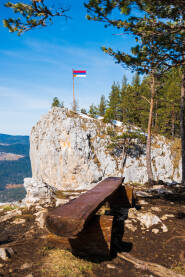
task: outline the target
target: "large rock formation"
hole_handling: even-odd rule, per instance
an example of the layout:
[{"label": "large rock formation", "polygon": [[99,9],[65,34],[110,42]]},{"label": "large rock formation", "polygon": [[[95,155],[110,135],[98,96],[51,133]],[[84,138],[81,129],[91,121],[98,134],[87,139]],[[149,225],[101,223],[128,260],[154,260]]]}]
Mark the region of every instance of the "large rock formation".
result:
[{"label": "large rock formation", "polygon": [[[110,143],[110,132],[114,131],[118,133],[125,130],[125,126],[119,127],[104,123],[100,120],[93,119],[84,115],[80,115],[66,109],[57,108],[53,108],[48,114],[42,117],[40,121],[32,128],[30,139],[30,154],[32,169],[32,174],[34,179],[61,190],[82,189],[86,189],[91,187],[103,178],[111,176],[125,176],[125,182],[140,183],[147,182],[145,146],[139,146],[140,152],[128,155],[123,172],[122,159],[122,154],[118,151],[115,156],[111,154],[107,147]],[[170,182],[175,181],[180,183],[181,177],[181,167],[179,150],[174,141],[168,141],[163,137],[159,136],[153,138],[152,151],[152,164],[155,179]]]}]

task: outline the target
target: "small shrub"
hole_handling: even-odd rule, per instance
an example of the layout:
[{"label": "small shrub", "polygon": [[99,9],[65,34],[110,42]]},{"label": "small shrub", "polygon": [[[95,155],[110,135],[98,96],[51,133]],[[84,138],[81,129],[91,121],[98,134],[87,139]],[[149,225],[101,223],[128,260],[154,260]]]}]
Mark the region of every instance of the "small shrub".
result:
[{"label": "small shrub", "polygon": [[6,205],[1,207],[5,212],[17,209],[17,206],[11,205]]},{"label": "small shrub", "polygon": [[55,192],[56,197],[60,199],[66,199],[67,197],[67,196],[64,192],[64,191],[59,190]]},{"label": "small shrub", "polygon": [[112,137],[113,137],[117,134],[115,134],[115,130],[111,127],[107,127],[107,131],[106,129],[107,133],[107,135],[108,135]]}]

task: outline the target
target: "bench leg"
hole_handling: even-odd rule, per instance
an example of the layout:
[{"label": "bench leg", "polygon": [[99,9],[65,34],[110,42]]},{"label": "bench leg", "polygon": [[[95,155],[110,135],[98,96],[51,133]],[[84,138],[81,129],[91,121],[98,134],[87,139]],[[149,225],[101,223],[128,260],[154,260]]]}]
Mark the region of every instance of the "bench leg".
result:
[{"label": "bench leg", "polygon": [[82,232],[78,234],[77,238],[71,239],[65,238],[67,237],[62,237],[51,234],[48,239],[49,239],[49,243],[51,243],[55,241],[55,245],[57,243],[58,247],[60,248],[69,250],[76,255],[81,256],[96,256],[107,257],[107,259],[110,255],[111,247],[111,237],[113,220],[113,216],[98,215],[94,215],[92,219],[90,221],[85,227]]}]

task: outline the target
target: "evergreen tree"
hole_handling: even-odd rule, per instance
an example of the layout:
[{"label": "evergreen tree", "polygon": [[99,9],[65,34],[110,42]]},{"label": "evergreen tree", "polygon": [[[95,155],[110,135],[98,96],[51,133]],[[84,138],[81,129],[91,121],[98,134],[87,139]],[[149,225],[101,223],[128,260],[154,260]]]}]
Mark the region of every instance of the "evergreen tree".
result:
[{"label": "evergreen tree", "polygon": [[136,122],[135,117],[135,101],[134,94],[135,96],[134,90],[132,86],[133,85],[125,85],[123,82],[121,90],[121,105],[122,117],[122,121],[125,123],[133,124],[137,125],[138,122]]},{"label": "evergreen tree", "polygon": [[[148,125],[147,129],[148,137],[147,135],[146,156],[147,171],[148,177],[148,182],[152,184],[153,176],[151,162],[151,137],[153,117],[154,101],[156,94],[156,79],[162,69],[160,65],[165,59],[165,54],[162,49],[156,49],[154,40],[149,37],[145,38],[145,33],[147,33],[147,28],[143,29],[141,35],[138,30],[134,28],[130,28],[130,32],[138,36],[140,40],[138,45],[136,47],[132,47],[132,55],[129,55],[123,52],[115,52],[111,49],[104,48],[104,51],[110,54],[116,59],[118,63],[124,64],[129,67],[133,70],[137,70],[140,73],[145,73],[150,75],[150,84],[151,82],[150,89],[151,93],[150,100],[150,108],[148,120]],[[136,82],[135,89],[137,89],[138,85]],[[136,106],[137,108],[137,99],[135,99]],[[137,91],[136,91],[136,95],[138,98]],[[135,80],[138,82],[138,79]],[[137,117],[137,112],[136,115]]]},{"label": "evergreen tree", "polygon": [[151,91],[150,76],[146,75],[143,79],[140,87],[141,93],[141,99],[140,104],[142,108],[141,108],[140,112],[140,116],[141,126],[143,130],[147,130],[148,122],[148,116],[150,108],[150,101]]},{"label": "evergreen tree", "polygon": [[111,91],[109,95],[108,106],[108,107],[105,113],[105,119],[106,121],[117,120],[121,120],[122,118],[121,105],[120,90],[120,86],[114,82],[111,88]]},{"label": "evergreen tree", "polygon": [[82,108],[81,111],[81,113],[86,114],[87,114],[87,113],[86,109]]},{"label": "evergreen tree", "polygon": [[53,101],[51,106],[54,107],[61,107],[61,105],[59,100],[56,96],[55,98],[54,96]]},{"label": "evergreen tree", "polygon": [[88,114],[94,118],[98,115],[98,109],[95,105],[91,104],[89,108],[89,110]]},{"label": "evergreen tree", "polygon": [[99,107],[98,108],[98,112],[100,116],[104,116],[105,114],[106,106],[106,102],[105,97],[106,96],[102,95],[100,101]]},{"label": "evergreen tree", "polygon": [[48,1],[44,0],[32,0],[27,3],[27,1],[18,2],[14,3],[10,2],[5,3],[5,7],[12,9],[15,14],[19,15],[12,18],[4,19],[3,22],[4,26],[8,28],[10,32],[17,32],[19,35],[24,32],[35,28],[40,26],[43,27],[47,26],[47,25],[52,23],[54,17],[63,17],[68,18],[67,14],[68,10],[68,9],[60,7],[57,7],[55,11],[52,4],[50,7]]},{"label": "evergreen tree", "polygon": [[181,73],[179,69],[174,68],[169,71],[165,73],[165,74],[161,80],[160,84],[161,88],[159,90],[159,96],[158,119],[158,123],[160,127],[159,131],[164,135],[173,137],[176,136],[180,136],[180,83]]}]

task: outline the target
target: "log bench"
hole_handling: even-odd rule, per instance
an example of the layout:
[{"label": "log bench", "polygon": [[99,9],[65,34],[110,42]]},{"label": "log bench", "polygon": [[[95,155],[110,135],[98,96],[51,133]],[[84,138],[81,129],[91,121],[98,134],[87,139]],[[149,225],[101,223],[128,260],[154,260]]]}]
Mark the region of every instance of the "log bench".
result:
[{"label": "log bench", "polygon": [[67,249],[73,250],[74,252],[105,256],[110,255],[112,228],[114,216],[98,215],[95,214],[104,203],[108,202],[110,206],[110,209],[121,208],[127,208],[131,207],[133,199],[132,197],[133,193],[132,187],[122,185],[125,178],[119,177],[109,177],[99,183],[92,189],[82,194],[77,198],[70,201],[66,204],[59,206],[48,213],[46,217],[46,226],[50,232],[56,235],[55,240],[58,240],[58,243]]}]

